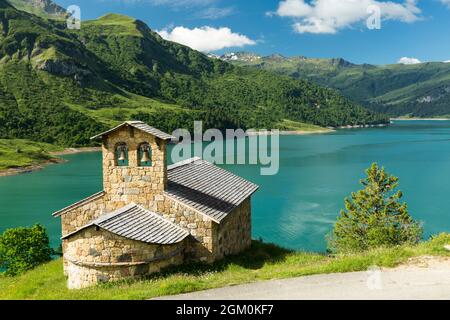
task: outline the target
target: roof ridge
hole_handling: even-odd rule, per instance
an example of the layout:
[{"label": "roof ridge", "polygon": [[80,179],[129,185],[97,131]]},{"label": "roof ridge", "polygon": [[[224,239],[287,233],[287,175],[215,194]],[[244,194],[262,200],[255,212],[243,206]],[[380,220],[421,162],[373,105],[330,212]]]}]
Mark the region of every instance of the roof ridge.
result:
[{"label": "roof ridge", "polygon": [[65,212],[69,210],[74,209],[82,205],[90,202],[90,201],[98,199],[99,197],[104,195],[105,191],[103,190],[102,190],[76,202],[57,211],[52,214],[52,216],[56,217],[61,215],[65,213]]},{"label": "roof ridge", "polygon": [[124,213],[132,208],[138,206],[133,202],[129,204],[117,209],[113,211],[100,216],[96,219],[91,222],[93,224],[101,223],[106,221],[119,215]]},{"label": "roof ridge", "polygon": [[126,121],[108,130],[98,134],[90,138],[92,140],[103,136],[115,131],[116,130],[122,127],[127,125],[155,136],[166,141],[175,139],[175,137],[156,128],[151,126],[144,122],[140,121],[136,121],[132,120],[134,121]]},{"label": "roof ridge", "polygon": [[130,124],[145,123],[142,121],[136,120],[132,120],[130,121],[126,121],[124,122]]},{"label": "roof ridge", "polygon": [[[170,244],[177,243],[189,236],[189,232],[177,224],[171,221],[163,216],[138,204],[133,202],[129,204],[97,218],[74,231],[63,236],[62,239],[65,239],[91,226],[97,226],[107,231],[129,239],[150,243],[165,244]],[[156,225],[160,229],[154,230]],[[130,226],[127,231],[126,225]],[[145,221],[141,219],[145,216]],[[120,224],[122,220],[122,226]]]},{"label": "roof ridge", "polygon": [[167,166],[167,170],[171,170],[185,165],[190,164],[194,162],[199,160],[203,160],[204,162],[208,162],[197,156],[191,158],[177,162],[171,165]]},{"label": "roof ridge", "polygon": [[135,206],[149,213],[150,213],[155,216],[159,219],[163,221],[167,222],[181,230],[186,233],[190,233],[177,224],[164,217],[156,212],[153,211],[145,208],[140,205],[136,204]]}]

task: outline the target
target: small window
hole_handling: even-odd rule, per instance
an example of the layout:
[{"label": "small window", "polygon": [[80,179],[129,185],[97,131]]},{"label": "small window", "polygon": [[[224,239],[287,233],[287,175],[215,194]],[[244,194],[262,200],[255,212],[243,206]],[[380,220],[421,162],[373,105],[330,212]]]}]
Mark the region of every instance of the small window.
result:
[{"label": "small window", "polygon": [[144,167],[148,167],[152,166],[152,153],[150,145],[147,143],[143,143],[139,146],[138,151],[138,158],[139,166]]},{"label": "small window", "polygon": [[127,143],[119,143],[116,145],[115,152],[116,166],[128,166],[129,161],[128,160],[128,148],[126,144]]}]

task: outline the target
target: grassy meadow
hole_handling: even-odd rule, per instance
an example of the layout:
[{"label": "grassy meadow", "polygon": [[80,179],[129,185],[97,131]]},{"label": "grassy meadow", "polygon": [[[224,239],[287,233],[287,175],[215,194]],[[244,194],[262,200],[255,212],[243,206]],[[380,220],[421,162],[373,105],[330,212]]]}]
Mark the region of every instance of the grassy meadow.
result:
[{"label": "grassy meadow", "polygon": [[4,169],[23,167],[39,164],[52,159],[53,158],[49,153],[63,150],[64,148],[45,143],[35,142],[29,140],[19,139],[0,139],[0,170],[6,170]]}]

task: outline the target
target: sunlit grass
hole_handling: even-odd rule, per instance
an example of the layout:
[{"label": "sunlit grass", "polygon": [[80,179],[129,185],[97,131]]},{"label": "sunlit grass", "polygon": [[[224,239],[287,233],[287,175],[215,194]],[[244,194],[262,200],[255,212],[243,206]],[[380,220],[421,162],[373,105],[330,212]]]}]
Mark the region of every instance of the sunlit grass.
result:
[{"label": "sunlit grass", "polygon": [[63,148],[44,143],[35,142],[22,139],[0,139],[0,170],[26,166],[37,164],[52,158],[48,152],[61,151]]},{"label": "sunlit grass", "polygon": [[84,26],[99,26],[116,27],[116,31],[121,35],[129,35],[138,37],[142,37],[142,33],[138,31],[136,24],[136,20],[130,17],[123,15],[110,13],[103,16],[95,20],[84,21]]}]

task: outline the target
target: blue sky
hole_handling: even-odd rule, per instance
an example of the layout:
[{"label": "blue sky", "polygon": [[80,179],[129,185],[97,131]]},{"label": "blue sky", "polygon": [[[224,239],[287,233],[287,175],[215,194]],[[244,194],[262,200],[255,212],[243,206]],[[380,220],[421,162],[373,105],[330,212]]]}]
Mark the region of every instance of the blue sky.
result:
[{"label": "blue sky", "polygon": [[[286,56],[300,55],[320,58],[341,57],[356,63],[388,64],[395,63],[403,57],[403,62],[410,63],[450,60],[450,0],[252,0],[61,0],[55,0],[59,4],[65,7],[74,4],[80,6],[82,20],[93,19],[110,12],[125,14],[142,20],[165,38],[185,44],[202,51],[219,53],[235,51],[249,51],[264,55],[280,53]],[[377,22],[377,16],[381,17],[381,29],[369,29],[366,21]]]}]

